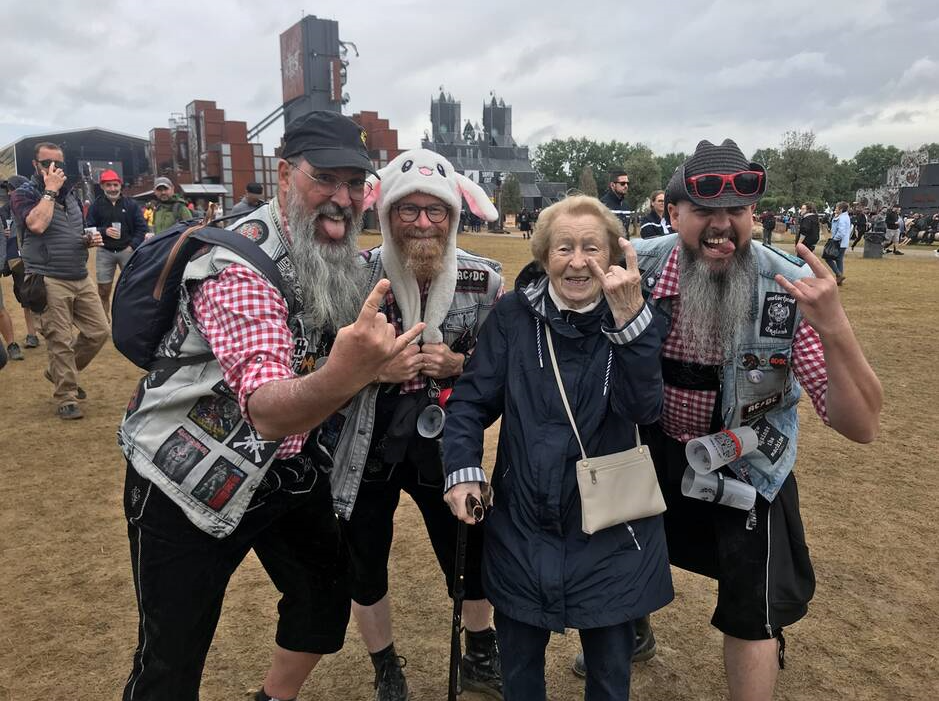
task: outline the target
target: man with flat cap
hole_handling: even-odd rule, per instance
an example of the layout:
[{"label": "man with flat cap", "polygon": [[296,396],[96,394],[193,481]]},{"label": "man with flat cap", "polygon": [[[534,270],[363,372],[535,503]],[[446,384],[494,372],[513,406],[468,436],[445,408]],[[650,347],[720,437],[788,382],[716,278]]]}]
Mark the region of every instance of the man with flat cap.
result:
[{"label": "man with flat cap", "polygon": [[230,213],[232,216],[248,214],[264,204],[263,193],[263,188],[261,184],[256,182],[249,182],[245,188],[245,193],[243,197],[239,202],[235,204]]},{"label": "man with flat cap", "polygon": [[[671,564],[718,581],[718,597],[711,623],[724,634],[723,656],[731,701],[765,701],[771,698],[784,657],[783,629],[805,616],[816,585],[801,520],[794,469],[799,432],[797,405],[804,389],[823,423],[852,441],[868,444],[878,436],[882,386],[864,356],[839,299],[836,281],[827,267],[803,245],[796,250],[804,260],[751,240],[753,209],[766,187],[766,169],[746,159],[736,144],[728,139],[718,146],[704,140],[673,175],[666,190],[670,219],[678,233],[635,243],[645,295],[667,333],[662,354],[665,400],[662,418],[645,432],[668,508],[664,515]],[[687,468],[686,445],[693,438],[742,426],[752,427],[758,439],[757,448],[719,469],[720,478],[751,484],[757,495],[749,511],[687,497],[682,494],[682,478]]]},{"label": "man with flat cap", "polygon": [[197,701],[204,662],[215,631],[229,577],[252,548],[281,595],[273,661],[255,700],[293,699],[321,656],[341,649],[350,612],[346,557],[332,505],[328,473],[332,461],[324,421],[376,378],[381,368],[422,332],[422,323],[396,337],[396,330],[378,310],[390,286],[380,279],[366,298],[362,288],[362,270],[356,243],[362,220],[362,203],[371,187],[364,177],[372,170],[361,129],[349,119],[333,112],[313,112],[288,125],[275,198],[232,225],[274,262],[292,292],[286,297],[247,261],[228,249],[214,248],[193,258],[184,269],[177,319],[161,341],[153,371],[141,380],[129,404],[118,435],[127,461],[124,502],[139,615],[139,641],[123,696],[125,700]]}]

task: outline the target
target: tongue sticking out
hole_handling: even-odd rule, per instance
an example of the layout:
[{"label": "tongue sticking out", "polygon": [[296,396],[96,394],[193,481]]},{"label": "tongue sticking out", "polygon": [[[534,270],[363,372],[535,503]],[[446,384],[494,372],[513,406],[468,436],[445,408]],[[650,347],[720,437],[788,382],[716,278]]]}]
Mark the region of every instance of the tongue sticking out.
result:
[{"label": "tongue sticking out", "polygon": [[346,225],[345,220],[335,220],[322,214],[317,221],[318,226],[323,233],[332,240],[337,241],[342,240],[346,233]]},{"label": "tongue sticking out", "polygon": [[736,248],[735,243],[731,239],[727,238],[725,241],[717,246],[712,246],[711,248],[723,254],[732,254]]}]

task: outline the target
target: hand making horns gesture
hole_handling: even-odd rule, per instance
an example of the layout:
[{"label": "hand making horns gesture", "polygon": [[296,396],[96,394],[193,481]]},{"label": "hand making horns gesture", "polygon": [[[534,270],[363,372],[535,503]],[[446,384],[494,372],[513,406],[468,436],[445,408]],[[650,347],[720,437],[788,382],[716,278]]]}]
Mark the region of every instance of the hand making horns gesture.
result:
[{"label": "hand making horns gesture", "polygon": [[810,251],[806,246],[799,244],[796,248],[797,253],[804,259],[816,277],[807,277],[791,281],[780,274],[775,275],[776,282],[786,290],[796,301],[803,315],[810,325],[822,336],[851,327],[841,304],[835,279],[828,266]]},{"label": "hand making horns gesture", "polygon": [[[600,282],[603,293],[613,314],[617,329],[632,320],[640,311],[644,304],[641,288],[641,279],[639,271],[636,252],[631,243],[621,236],[618,241],[625,258],[625,268],[612,263],[606,271],[591,257],[587,257],[587,264],[593,274]],[[614,254],[611,250],[611,261]]]},{"label": "hand making horns gesture", "polygon": [[[364,378],[363,385],[374,380],[383,365],[403,351],[423,330],[426,324],[419,322],[396,338],[395,328],[379,310],[381,303],[390,287],[390,282],[385,278],[377,283],[364,302],[355,322],[339,330],[330,357],[349,354],[355,374]],[[341,352],[336,354],[337,346]]]}]

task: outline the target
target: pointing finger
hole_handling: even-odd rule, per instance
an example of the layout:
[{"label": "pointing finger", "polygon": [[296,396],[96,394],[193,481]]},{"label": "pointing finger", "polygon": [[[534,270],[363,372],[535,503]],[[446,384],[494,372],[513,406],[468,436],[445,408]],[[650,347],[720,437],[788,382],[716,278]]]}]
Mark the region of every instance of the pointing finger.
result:
[{"label": "pointing finger", "polygon": [[817,278],[830,278],[833,276],[828,266],[822,261],[811,251],[801,243],[796,246],[796,251],[806,262]]},{"label": "pointing finger", "polygon": [[618,240],[619,245],[625,257],[625,267],[627,271],[638,271],[638,260],[636,251],[633,245],[628,240],[621,236]]},{"label": "pointing finger", "polygon": [[384,298],[390,286],[390,282],[383,277],[375,286],[364,301],[358,317],[357,322],[367,323],[373,319],[380,308],[380,304]]},{"label": "pointing finger", "polygon": [[594,276],[598,278],[601,282],[605,276],[606,272],[602,268],[592,257],[586,257],[587,264]]},{"label": "pointing finger", "polygon": [[396,355],[402,351],[418,337],[423,331],[426,326],[425,322],[419,322],[396,338],[393,350],[393,355]]}]

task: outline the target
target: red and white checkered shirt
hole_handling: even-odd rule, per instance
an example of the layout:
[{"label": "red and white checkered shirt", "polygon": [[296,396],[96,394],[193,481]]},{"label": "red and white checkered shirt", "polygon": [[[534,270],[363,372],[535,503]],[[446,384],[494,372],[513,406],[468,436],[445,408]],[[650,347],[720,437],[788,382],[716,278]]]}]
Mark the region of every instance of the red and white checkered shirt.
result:
[{"label": "red and white checkered shirt", "polygon": [[[388,320],[394,327],[396,332],[396,336],[400,336],[404,331],[401,313],[396,303],[392,289],[390,287],[384,299],[385,305],[385,313]],[[400,393],[405,394],[417,392],[423,389],[426,385],[427,377],[419,373],[414,379],[403,382],[400,386]],[[425,304],[430,285],[429,279],[422,287],[420,291],[420,301],[422,310]]]},{"label": "red and white checkered shirt", "polygon": [[[265,277],[244,266],[233,264],[224,269],[217,277],[207,279],[198,286],[192,296],[193,322],[209,344],[223,371],[225,381],[237,396],[243,417],[250,423],[247,402],[252,393],[267,382],[294,378],[293,364],[294,338],[288,327],[288,307],[281,294]],[[275,458],[284,459],[299,453],[310,433],[306,432],[285,437],[275,454]],[[281,224],[287,243],[291,241],[287,218],[281,213]]]},{"label": "red and white checkered shirt", "polygon": [[[666,384],[664,388],[664,408],[660,420],[663,430],[672,437],[683,442],[709,433],[712,416],[717,395],[717,391],[679,389]],[[796,330],[793,341],[791,358],[792,370],[800,384],[808,393],[820,418],[828,425],[826,398],[828,382],[823,347],[817,332],[803,319]],[[680,309],[678,251],[677,245],[669,257],[652,292],[653,299],[672,298],[672,324],[670,332],[663,345],[662,356],[676,360],[689,360],[678,327]],[[706,360],[708,364],[720,365],[724,361],[720,354]]]}]

